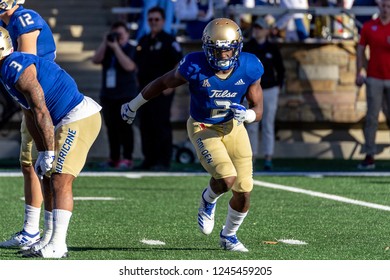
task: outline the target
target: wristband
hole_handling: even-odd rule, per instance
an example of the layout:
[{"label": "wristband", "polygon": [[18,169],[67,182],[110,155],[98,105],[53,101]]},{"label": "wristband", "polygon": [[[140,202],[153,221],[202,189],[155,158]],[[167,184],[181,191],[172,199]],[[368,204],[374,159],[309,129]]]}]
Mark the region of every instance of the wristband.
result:
[{"label": "wristband", "polygon": [[246,123],[251,123],[255,121],[256,119],[256,115],[255,111],[251,109],[247,109],[246,111],[245,120]]},{"label": "wristband", "polygon": [[55,152],[53,151],[44,151],[43,154],[44,152],[44,156],[50,157],[54,157],[55,156]]},{"label": "wristband", "polygon": [[138,110],[139,108],[140,107],[148,101],[149,100],[144,99],[142,93],[139,93],[134,99],[129,102],[129,106],[130,110],[134,112]]}]

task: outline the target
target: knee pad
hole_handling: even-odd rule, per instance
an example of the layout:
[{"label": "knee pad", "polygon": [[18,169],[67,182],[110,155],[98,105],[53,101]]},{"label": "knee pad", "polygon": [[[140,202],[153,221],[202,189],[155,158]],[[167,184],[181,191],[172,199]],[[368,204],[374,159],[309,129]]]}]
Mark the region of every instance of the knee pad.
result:
[{"label": "knee pad", "polygon": [[232,189],[233,190],[237,192],[251,192],[253,188],[253,179],[250,175],[249,177],[241,178],[237,177],[236,181]]}]

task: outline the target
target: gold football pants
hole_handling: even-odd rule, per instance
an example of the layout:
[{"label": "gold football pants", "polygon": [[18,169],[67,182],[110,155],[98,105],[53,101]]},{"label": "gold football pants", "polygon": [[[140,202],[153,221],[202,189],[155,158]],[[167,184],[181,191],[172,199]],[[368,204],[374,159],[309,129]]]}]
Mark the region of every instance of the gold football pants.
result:
[{"label": "gold football pants", "polygon": [[253,187],[253,176],[252,153],[248,135],[246,130],[243,124],[237,125],[237,121],[233,119],[225,123],[219,124],[207,124],[198,122],[190,117],[187,122],[187,132],[190,139],[195,148],[198,157],[202,165],[213,178],[218,179],[234,176],[238,176],[231,190],[238,192],[250,192]]}]

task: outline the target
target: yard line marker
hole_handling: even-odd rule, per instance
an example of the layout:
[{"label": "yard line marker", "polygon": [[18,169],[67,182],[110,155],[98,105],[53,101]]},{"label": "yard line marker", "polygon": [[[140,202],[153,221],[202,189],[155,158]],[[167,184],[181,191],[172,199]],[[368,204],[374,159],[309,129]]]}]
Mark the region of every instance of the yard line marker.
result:
[{"label": "yard line marker", "polygon": [[290,239],[281,239],[276,241],[287,244],[296,245],[305,245],[309,244],[303,241]]},{"label": "yard line marker", "polygon": [[139,242],[149,245],[166,245],[166,243],[162,241],[158,240],[153,240],[143,239]]},{"label": "yard line marker", "polygon": [[331,200],[362,206],[386,211],[390,211],[390,206],[382,205],[363,201],[351,199],[345,197],[329,194],[313,191],[298,188],[294,187],[276,184],[262,181],[254,180],[254,185],[256,185],[268,188],[275,189],[283,190],[298,193],[300,193],[316,197],[319,197]]}]

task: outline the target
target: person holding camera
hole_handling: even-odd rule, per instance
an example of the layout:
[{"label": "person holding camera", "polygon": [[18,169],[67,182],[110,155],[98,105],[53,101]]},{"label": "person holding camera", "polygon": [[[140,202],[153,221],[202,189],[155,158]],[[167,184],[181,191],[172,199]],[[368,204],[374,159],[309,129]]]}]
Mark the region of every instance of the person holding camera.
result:
[{"label": "person holding camera", "polygon": [[[96,64],[102,64],[102,85],[100,94],[103,116],[106,126],[109,144],[109,160],[107,163],[109,167],[124,169],[130,169],[134,166],[132,159],[134,138],[132,128],[124,124],[119,113],[122,103],[131,101],[137,94],[136,65],[133,60],[135,53],[135,46],[131,45],[129,41],[130,37],[129,31],[125,22],[119,21],[112,24],[109,33],[104,36],[103,40],[92,58],[92,62]],[[124,155],[121,158],[121,149]]]}]

